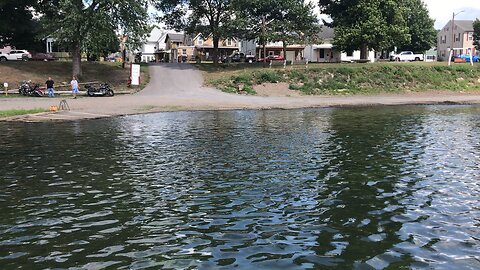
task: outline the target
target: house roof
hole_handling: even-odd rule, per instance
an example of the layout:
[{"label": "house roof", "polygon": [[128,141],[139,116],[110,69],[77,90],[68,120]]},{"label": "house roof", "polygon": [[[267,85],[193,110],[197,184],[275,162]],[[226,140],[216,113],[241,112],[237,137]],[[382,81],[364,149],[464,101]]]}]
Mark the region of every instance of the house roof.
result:
[{"label": "house roof", "polygon": [[184,34],[174,33],[168,33],[165,39],[165,42],[167,42],[167,40],[171,40],[173,42],[182,42],[183,44],[185,36]]},{"label": "house roof", "polygon": [[466,32],[472,32],[474,31],[473,26],[474,21],[472,20],[455,20],[455,25],[460,28]]},{"label": "house roof", "polygon": [[148,38],[147,37],[147,42],[158,42],[158,41],[161,37],[163,35],[163,31],[159,28],[158,27],[154,27],[151,32]]}]

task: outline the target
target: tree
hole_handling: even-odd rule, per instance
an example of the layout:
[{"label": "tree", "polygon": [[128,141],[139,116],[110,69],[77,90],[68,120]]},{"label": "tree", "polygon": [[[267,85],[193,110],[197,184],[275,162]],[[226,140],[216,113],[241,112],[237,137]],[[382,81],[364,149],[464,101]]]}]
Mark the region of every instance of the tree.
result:
[{"label": "tree", "polygon": [[324,22],[327,25],[335,29],[335,34],[334,43],[340,50],[347,51],[352,51],[360,48],[361,54],[361,59],[367,59],[367,54],[369,49],[381,50],[395,46],[397,44],[404,44],[409,42],[410,36],[406,22],[404,18],[405,10],[405,6],[397,1],[391,0],[319,0],[319,6],[321,12],[330,16],[334,20],[330,23]]},{"label": "tree", "polygon": [[19,0],[15,1],[0,1],[0,20],[0,46],[4,46],[9,45],[22,48],[20,49],[37,49],[38,42],[36,40],[39,29],[38,21],[33,18],[32,9],[36,6],[37,2],[36,0]]},{"label": "tree", "polygon": [[307,40],[312,41],[318,39],[321,29],[318,23],[318,19],[313,12],[314,8],[312,3],[306,3],[302,0],[285,0],[281,1],[277,1],[280,8],[281,9],[276,19],[272,24],[273,28],[272,39],[274,41],[281,41],[283,45],[283,53],[286,58],[286,49],[288,44],[299,43],[305,44]]},{"label": "tree", "polygon": [[119,35],[128,36],[127,42],[134,47],[139,46],[150,31],[150,27],[148,24],[148,0],[138,0],[134,1],[126,0],[43,0],[42,7],[42,12],[45,18],[45,22],[50,35],[55,38],[58,43],[62,44],[70,49],[72,54],[73,70],[73,75],[77,76],[82,74],[81,65],[81,56],[82,52],[87,51],[97,53],[102,52],[104,48],[113,43],[118,43]]},{"label": "tree", "polygon": [[212,36],[214,48],[213,57],[214,64],[218,64],[219,44],[220,39],[231,37],[234,32],[233,18],[232,0],[157,0],[155,6],[165,14],[158,19],[162,20],[168,25],[179,31],[182,30],[190,34],[194,34],[201,33],[205,36]]},{"label": "tree", "polygon": [[429,16],[429,12],[422,0],[403,0],[405,8],[406,13],[404,16],[406,20],[408,31],[411,37],[410,42],[404,43],[399,46],[400,50],[405,51],[411,51],[422,52],[430,49],[435,46],[436,43],[437,33],[434,27],[434,20]]},{"label": "tree", "polygon": [[302,0],[235,0],[234,6],[237,13],[235,25],[242,29],[237,29],[241,37],[248,39],[257,39],[262,43],[265,49],[265,43],[269,41],[281,41],[283,45],[283,52],[285,56],[287,44],[313,42],[319,39],[319,35],[321,30],[317,17],[313,12],[314,8],[312,3],[306,3]]},{"label": "tree", "polygon": [[474,35],[473,33],[474,45],[475,45],[477,50],[480,50],[480,19],[477,18],[474,22],[473,26],[474,28]]}]

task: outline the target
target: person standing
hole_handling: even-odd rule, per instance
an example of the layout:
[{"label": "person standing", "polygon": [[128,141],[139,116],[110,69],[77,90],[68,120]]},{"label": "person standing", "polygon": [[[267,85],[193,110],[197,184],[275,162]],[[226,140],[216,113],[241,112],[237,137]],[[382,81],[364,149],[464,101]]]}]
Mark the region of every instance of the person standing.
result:
[{"label": "person standing", "polygon": [[78,85],[78,81],[77,81],[75,76],[73,76],[71,83],[72,91],[74,98],[75,100],[76,98],[76,96],[79,92]]},{"label": "person standing", "polygon": [[54,97],[54,82],[51,77],[48,77],[48,80],[46,82],[46,86],[49,98],[50,97]]}]

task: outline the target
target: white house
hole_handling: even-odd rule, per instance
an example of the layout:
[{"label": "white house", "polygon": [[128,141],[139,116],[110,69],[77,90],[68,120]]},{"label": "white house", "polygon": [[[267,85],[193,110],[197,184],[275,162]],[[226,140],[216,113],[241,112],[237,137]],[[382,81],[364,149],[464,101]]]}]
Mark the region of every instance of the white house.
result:
[{"label": "white house", "polygon": [[[304,52],[304,57],[310,62],[326,63],[333,62],[350,62],[360,60],[360,51],[356,50],[351,52],[344,52],[340,51],[333,46],[334,33],[334,29],[329,27],[323,26],[320,36],[322,40],[322,44],[314,44],[306,46]],[[370,62],[375,62],[376,55],[374,51],[369,51],[368,58]]]},{"label": "white house", "polygon": [[142,46],[139,51],[140,52],[142,53],[141,61],[143,62],[147,62],[156,61],[156,57],[155,56],[156,52],[161,50],[165,50],[165,42],[164,42],[166,34],[163,30],[157,27],[155,27],[150,34],[146,40],[146,41]]},{"label": "white house", "polygon": [[[266,51],[266,56],[279,56],[289,61],[298,61],[304,59],[303,52],[305,48],[305,45],[297,44],[291,44],[286,47],[286,55],[283,55],[283,42],[268,42],[265,47]],[[257,59],[264,57],[263,52],[263,47],[260,43],[259,45],[256,40],[242,40],[240,43],[240,49],[239,51],[247,55],[255,55]]]}]

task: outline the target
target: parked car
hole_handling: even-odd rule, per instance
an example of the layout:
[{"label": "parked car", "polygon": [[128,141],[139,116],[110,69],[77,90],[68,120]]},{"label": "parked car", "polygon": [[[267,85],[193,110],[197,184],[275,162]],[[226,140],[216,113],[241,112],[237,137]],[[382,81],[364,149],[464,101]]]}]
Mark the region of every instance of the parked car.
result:
[{"label": "parked car", "polygon": [[[471,61],[470,59],[470,55],[466,54],[468,55],[460,55],[453,57],[456,58],[464,59],[467,63]],[[473,62],[480,62],[480,56],[474,55],[472,58]]]},{"label": "parked car", "polygon": [[56,60],[54,56],[50,54],[44,53],[34,53],[32,56],[31,60],[38,61],[51,61]]},{"label": "parked car", "polygon": [[[268,57],[267,55],[266,62],[275,61],[283,61],[286,59],[282,56],[278,55],[269,55]],[[257,59],[258,62],[262,62],[265,60],[262,58]]]},{"label": "parked car", "polygon": [[422,54],[415,54],[414,52],[410,51],[403,51],[398,54],[393,54],[390,56],[390,60],[393,61],[424,61],[424,55]]},{"label": "parked car", "polygon": [[247,55],[244,53],[239,52],[235,52],[226,58],[227,61],[234,62],[255,62],[256,59],[254,55]]},{"label": "parked car", "polygon": [[32,57],[32,56],[28,51],[24,50],[13,50],[8,53],[4,53],[0,54],[0,61],[16,61],[20,60],[27,61],[31,59]]}]

